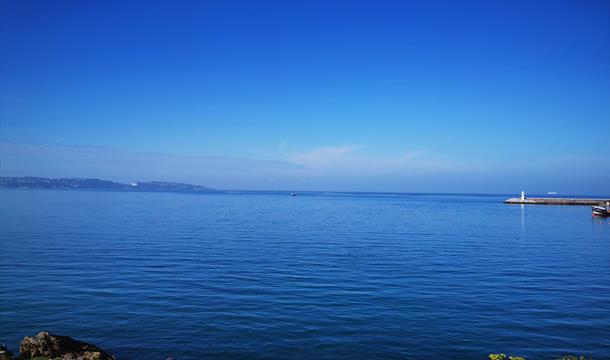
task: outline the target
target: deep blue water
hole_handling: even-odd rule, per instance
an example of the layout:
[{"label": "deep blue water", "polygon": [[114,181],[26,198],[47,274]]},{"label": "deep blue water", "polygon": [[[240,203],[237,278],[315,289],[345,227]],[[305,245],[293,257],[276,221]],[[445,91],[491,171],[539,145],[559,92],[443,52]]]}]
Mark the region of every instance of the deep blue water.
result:
[{"label": "deep blue water", "polygon": [[278,358],[283,359],[381,359],[434,358],[485,359],[490,352],[503,352],[535,359],[553,359],[565,353],[588,355],[596,359],[610,359],[610,221],[591,217],[590,207],[502,205],[503,196],[309,194],[292,198],[284,194],[211,194],[207,195],[35,190],[0,190],[0,340],[16,351],[20,338],[45,330],[92,342],[124,359]]}]

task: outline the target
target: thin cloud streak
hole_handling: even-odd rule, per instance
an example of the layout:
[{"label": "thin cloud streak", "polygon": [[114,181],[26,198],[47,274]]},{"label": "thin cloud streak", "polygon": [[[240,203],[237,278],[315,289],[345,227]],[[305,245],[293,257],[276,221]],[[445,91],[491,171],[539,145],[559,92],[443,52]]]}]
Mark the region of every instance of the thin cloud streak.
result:
[{"label": "thin cloud streak", "polygon": [[418,150],[392,155],[370,155],[363,153],[364,146],[349,145],[347,146],[333,146],[316,148],[308,151],[285,154],[285,160],[303,167],[309,174],[322,174],[332,176],[342,175],[349,176],[364,176],[410,174],[430,173],[455,169],[457,164],[431,156],[430,152],[425,150]]},{"label": "thin cloud streak", "polygon": [[239,189],[258,188],[272,188],[277,181],[295,181],[297,175],[293,174],[298,166],[287,162],[223,157],[189,156],[155,153],[133,152],[111,148],[42,145],[28,144],[0,143],[0,175],[5,176],[81,177],[94,177],[126,182],[141,180],[181,181],[221,188],[235,188]]}]

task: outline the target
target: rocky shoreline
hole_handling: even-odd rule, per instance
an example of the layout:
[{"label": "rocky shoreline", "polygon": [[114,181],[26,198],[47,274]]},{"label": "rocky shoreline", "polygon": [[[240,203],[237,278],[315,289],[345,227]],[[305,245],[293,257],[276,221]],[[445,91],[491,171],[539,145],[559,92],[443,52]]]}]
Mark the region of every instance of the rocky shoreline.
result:
[{"label": "rocky shoreline", "polygon": [[0,360],[25,360],[29,359],[44,360],[117,360],[114,356],[94,345],[73,339],[67,336],[54,335],[47,332],[41,332],[34,336],[28,336],[24,337],[19,346],[19,356],[16,356],[9,350],[4,345],[0,345]]}]

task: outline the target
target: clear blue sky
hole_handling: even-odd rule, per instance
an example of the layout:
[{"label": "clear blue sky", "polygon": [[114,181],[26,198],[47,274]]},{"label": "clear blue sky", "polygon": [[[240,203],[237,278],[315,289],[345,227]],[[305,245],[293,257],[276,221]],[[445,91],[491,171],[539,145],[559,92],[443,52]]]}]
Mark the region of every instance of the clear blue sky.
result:
[{"label": "clear blue sky", "polygon": [[195,182],[220,188],[468,192],[558,191],[563,193],[610,194],[610,1],[305,1],[26,1],[1,0],[0,129],[2,175],[93,176],[124,181],[159,179]]}]

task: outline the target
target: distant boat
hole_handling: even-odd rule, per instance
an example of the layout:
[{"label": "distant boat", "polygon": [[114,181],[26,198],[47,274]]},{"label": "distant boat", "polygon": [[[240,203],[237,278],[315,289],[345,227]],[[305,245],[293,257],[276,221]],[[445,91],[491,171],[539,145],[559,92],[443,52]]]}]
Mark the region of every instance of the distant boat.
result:
[{"label": "distant boat", "polygon": [[592,215],[595,216],[606,217],[610,216],[610,207],[607,202],[607,204],[604,206],[601,205],[597,206],[593,206],[592,209]]},{"label": "distant boat", "polygon": [[558,192],[551,191],[546,193],[549,195],[556,195],[557,193]]},{"label": "distant boat", "polygon": [[290,196],[296,196],[296,195],[293,191],[292,193],[291,191]]}]

